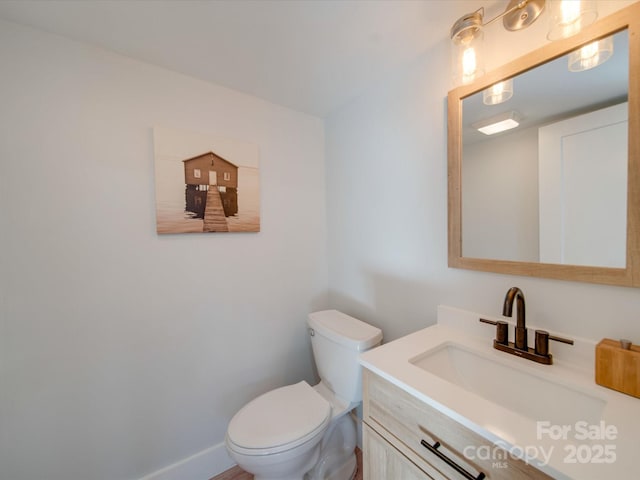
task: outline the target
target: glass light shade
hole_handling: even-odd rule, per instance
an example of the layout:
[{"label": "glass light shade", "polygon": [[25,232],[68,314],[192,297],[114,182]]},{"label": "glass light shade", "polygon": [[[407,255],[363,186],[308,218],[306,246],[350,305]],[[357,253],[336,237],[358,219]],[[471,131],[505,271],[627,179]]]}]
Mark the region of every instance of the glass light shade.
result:
[{"label": "glass light shade", "polygon": [[479,28],[474,31],[467,31],[465,35],[456,36],[452,40],[452,53],[453,73],[454,83],[457,85],[464,85],[472,82],[476,79],[484,74],[484,57],[483,53],[484,41],[484,35],[482,29]]},{"label": "glass light shade", "polygon": [[614,47],[613,36],[609,36],[586,45],[570,53],[568,57],[568,69],[573,72],[578,72],[588,70],[597,66],[603,63],[613,55]]},{"label": "glass light shade", "polygon": [[513,79],[508,79],[501,82],[499,82],[489,87],[483,91],[483,103],[486,105],[496,105],[504,102],[510,99],[513,95]]},{"label": "glass light shade", "polygon": [[548,40],[556,40],[569,37],[579,33],[581,29],[595,22],[598,16],[596,2],[595,0],[549,0],[548,4],[550,23],[550,27],[547,36]]}]

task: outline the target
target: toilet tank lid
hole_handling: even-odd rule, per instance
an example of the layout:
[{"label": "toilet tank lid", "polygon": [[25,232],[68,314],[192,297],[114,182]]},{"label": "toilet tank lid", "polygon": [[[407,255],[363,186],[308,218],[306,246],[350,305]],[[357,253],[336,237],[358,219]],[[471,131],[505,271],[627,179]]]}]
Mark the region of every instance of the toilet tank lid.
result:
[{"label": "toilet tank lid", "polygon": [[382,339],[382,330],[336,310],[325,310],[309,314],[309,326],[319,333],[336,342],[345,346],[359,351],[363,351],[379,344]]}]

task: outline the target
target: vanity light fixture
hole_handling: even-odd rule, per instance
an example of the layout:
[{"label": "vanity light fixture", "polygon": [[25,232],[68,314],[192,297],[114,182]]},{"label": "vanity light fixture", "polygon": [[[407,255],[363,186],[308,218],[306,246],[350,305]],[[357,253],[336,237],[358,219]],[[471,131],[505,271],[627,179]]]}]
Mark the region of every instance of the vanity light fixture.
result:
[{"label": "vanity light fixture", "polygon": [[496,105],[504,102],[510,99],[513,95],[513,79],[511,78],[497,83],[489,87],[483,91],[483,103],[486,105]]},{"label": "vanity light fixture", "polygon": [[520,118],[519,114],[514,111],[509,111],[475,123],[474,122],[471,126],[486,135],[491,135],[515,128],[515,127],[519,126]]},{"label": "vanity light fixture", "polygon": [[596,2],[595,0],[549,0],[548,4],[550,23],[549,31],[546,37],[550,40],[557,40],[569,37],[579,33],[581,29],[595,22],[598,16]]},{"label": "vanity light fixture", "polygon": [[482,51],[484,34],[482,29],[502,17],[504,28],[510,31],[516,31],[527,27],[537,19],[544,9],[545,0],[511,0],[503,13],[484,23],[484,7],[472,13],[463,16],[456,21],[452,27],[450,34],[453,45],[452,52],[453,75],[455,85],[462,85],[467,84],[484,74],[484,67]]},{"label": "vanity light fixture", "polygon": [[[515,31],[528,27],[538,18],[545,8],[545,4],[548,3],[550,26],[547,36],[548,40],[557,40],[569,37],[578,33],[585,27],[595,22],[598,16],[596,0],[510,0],[504,12],[484,23],[484,7],[461,17],[452,26],[450,34],[453,46],[452,51],[453,79],[456,86],[469,84],[484,74],[483,45],[484,35],[483,28],[502,17],[504,29]],[[611,56],[613,47],[599,42],[581,49],[580,59],[570,59],[569,67],[570,71],[582,71],[598,65]],[[507,100],[495,96],[496,103],[484,103],[490,105]]]},{"label": "vanity light fixture", "polygon": [[452,53],[453,76],[456,84],[467,84],[472,82],[476,78],[484,74],[483,56],[482,54],[484,34],[482,28],[482,24],[484,9],[482,8],[477,11],[462,17],[454,24],[451,30],[451,39],[453,44]]}]

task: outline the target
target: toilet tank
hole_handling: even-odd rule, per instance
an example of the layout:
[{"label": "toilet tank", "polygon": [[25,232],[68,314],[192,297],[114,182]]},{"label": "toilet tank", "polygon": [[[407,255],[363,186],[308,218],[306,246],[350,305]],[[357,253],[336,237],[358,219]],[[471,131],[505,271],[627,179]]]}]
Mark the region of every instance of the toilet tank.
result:
[{"label": "toilet tank", "polygon": [[359,354],[380,344],[382,340],[382,334],[381,330],[368,324],[336,310],[326,310],[310,313],[308,321],[309,331],[315,363],[322,382],[341,399],[353,404],[359,403],[362,398],[362,380],[361,367],[358,361]]}]

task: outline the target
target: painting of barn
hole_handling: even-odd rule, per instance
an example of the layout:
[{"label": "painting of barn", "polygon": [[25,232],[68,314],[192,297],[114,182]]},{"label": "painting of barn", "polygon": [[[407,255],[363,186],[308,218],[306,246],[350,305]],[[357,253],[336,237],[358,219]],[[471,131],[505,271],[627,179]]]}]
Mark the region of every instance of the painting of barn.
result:
[{"label": "painting of barn", "polygon": [[154,128],[154,137],[156,180],[157,233],[233,232],[256,232],[260,230],[259,215],[259,181],[256,146],[246,142],[163,128]]}]

